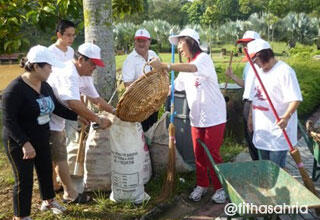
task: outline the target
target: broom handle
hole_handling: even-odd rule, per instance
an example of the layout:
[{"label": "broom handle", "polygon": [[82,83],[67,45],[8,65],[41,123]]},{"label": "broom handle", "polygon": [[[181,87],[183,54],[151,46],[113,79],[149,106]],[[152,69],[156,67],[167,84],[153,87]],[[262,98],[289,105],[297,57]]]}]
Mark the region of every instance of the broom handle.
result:
[{"label": "broom handle", "polygon": [[[81,176],[83,175],[84,159],[84,154],[85,146],[84,141],[86,125],[82,123],[81,128],[79,140],[79,147],[77,152],[76,161],[74,169],[74,173],[73,174],[77,176]],[[87,106],[88,99],[85,99],[82,95],[81,97],[81,101]]]},{"label": "broom handle", "polygon": [[[173,123],[174,121],[174,90],[175,92],[174,85],[174,72],[175,71],[171,70],[171,105],[170,114],[171,112],[170,119],[170,123]],[[171,62],[174,63],[175,59],[175,47],[172,43],[171,48],[171,53],[172,57]]]},{"label": "broom handle", "polygon": [[[277,122],[281,121],[280,120],[279,116],[275,109],[273,104],[268,94],[260,77],[249,55],[246,47],[244,47],[244,51],[247,58],[261,86],[267,99],[270,106],[274,115],[276,118]],[[282,129],[283,134],[287,142],[291,152],[292,150],[293,152],[294,148],[289,138],[285,129]]]},{"label": "broom handle", "polygon": [[[229,63],[228,68],[230,68],[232,64],[233,55],[233,51],[231,51]],[[228,85],[228,77],[226,77],[226,80],[224,89],[226,89]]]}]

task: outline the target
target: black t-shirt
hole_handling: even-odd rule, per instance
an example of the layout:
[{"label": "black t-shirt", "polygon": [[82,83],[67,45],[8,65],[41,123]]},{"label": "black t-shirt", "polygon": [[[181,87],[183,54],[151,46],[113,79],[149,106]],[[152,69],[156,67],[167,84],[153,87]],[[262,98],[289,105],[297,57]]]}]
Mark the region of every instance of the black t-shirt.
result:
[{"label": "black t-shirt", "polygon": [[3,117],[3,134],[4,138],[10,138],[22,147],[25,142],[29,141],[32,143],[41,143],[49,141],[49,126],[50,114],[53,113],[61,117],[71,120],[76,120],[78,115],[60,103],[55,97],[52,89],[48,83],[42,81],[41,85],[40,94],[22,80],[21,76],[19,76],[9,84],[9,86],[4,90],[2,99],[3,99],[2,107]]}]

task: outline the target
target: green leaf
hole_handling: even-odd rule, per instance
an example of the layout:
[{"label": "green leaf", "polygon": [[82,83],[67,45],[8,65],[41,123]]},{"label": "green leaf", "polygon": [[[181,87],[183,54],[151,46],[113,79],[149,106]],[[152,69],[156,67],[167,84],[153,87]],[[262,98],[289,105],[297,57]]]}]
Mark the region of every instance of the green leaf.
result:
[{"label": "green leaf", "polygon": [[10,40],[6,42],[5,41],[4,47],[4,51],[8,51],[8,49],[13,42]]}]

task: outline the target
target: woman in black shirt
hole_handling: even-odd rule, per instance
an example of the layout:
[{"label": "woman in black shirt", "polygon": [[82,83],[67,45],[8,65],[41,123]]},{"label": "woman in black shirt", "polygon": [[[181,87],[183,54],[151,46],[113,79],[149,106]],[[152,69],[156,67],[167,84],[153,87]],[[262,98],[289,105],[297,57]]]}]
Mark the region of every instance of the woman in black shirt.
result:
[{"label": "woman in black shirt", "polygon": [[35,167],[38,178],[41,197],[43,201],[41,207],[41,211],[50,210],[57,214],[62,213],[66,209],[54,200],[55,195],[53,190],[51,157],[49,146],[49,125],[50,115],[52,112],[60,116],[70,120],[77,120],[77,114],[68,109],[57,100],[50,86],[45,82],[51,72],[51,66],[58,64],[51,53],[46,47],[38,45],[30,49],[26,58],[21,61],[21,65],[27,71],[11,82],[4,92],[2,109],[3,113],[3,139],[7,155],[12,166],[15,179],[15,183],[13,193],[13,198],[15,219],[30,219],[33,179],[33,167]]}]

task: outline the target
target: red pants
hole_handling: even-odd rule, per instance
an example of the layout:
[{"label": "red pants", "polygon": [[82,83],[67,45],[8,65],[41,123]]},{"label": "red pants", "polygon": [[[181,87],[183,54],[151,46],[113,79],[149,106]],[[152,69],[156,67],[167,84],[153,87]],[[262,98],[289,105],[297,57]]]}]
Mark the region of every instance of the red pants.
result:
[{"label": "red pants", "polygon": [[225,127],[225,123],[214,126],[205,128],[191,127],[191,131],[194,151],[196,167],[196,177],[198,186],[207,187],[209,186],[209,179],[207,170],[209,167],[212,183],[213,181],[213,186],[215,190],[222,188],[220,181],[215,173],[213,168],[203,148],[197,141],[198,138],[203,141],[208,148],[216,164],[223,163],[222,159],[220,155],[220,148],[222,144],[223,140]]}]

